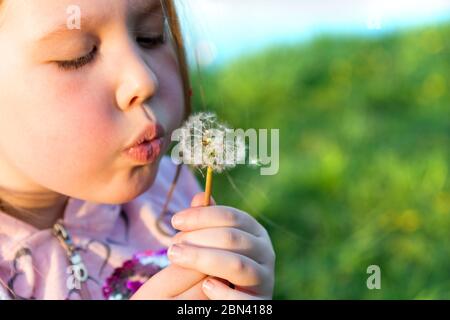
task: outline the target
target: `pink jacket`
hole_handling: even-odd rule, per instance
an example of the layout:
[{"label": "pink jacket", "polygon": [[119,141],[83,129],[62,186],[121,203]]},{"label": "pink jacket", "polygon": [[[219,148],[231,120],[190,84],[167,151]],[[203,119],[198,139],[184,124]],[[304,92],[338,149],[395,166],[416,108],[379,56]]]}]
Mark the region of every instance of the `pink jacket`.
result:
[{"label": "pink jacket", "polygon": [[[77,247],[90,276],[86,284],[92,299],[103,299],[102,287],[107,277],[125,261],[131,258],[134,253],[146,250],[156,250],[168,247],[169,237],[161,234],[156,227],[155,222],[162,209],[168,190],[174,176],[176,166],[166,156],[162,161],[154,184],[149,190],[130,202],[120,205],[110,205],[93,203],[78,199],[70,198],[65,210],[63,222]],[[0,211],[0,299],[20,298],[33,299],[79,299],[79,295],[70,292],[66,283],[68,275],[67,270],[69,263],[65,251],[50,229],[39,230],[26,223]],[[191,199],[200,189],[198,182],[188,168],[183,168],[168,210],[173,213],[190,206]],[[170,225],[170,214],[166,223]]]}]

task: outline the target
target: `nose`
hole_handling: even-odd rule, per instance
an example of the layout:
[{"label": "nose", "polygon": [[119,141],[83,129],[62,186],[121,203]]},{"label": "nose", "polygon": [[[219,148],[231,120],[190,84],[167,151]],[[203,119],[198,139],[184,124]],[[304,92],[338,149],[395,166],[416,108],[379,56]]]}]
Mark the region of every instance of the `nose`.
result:
[{"label": "nose", "polygon": [[159,86],[157,77],[146,61],[141,56],[139,50],[132,45],[128,51],[121,57],[122,63],[119,63],[121,69],[119,82],[116,95],[117,103],[121,110],[125,111],[135,106],[140,106],[147,100],[154,96],[157,91]]}]

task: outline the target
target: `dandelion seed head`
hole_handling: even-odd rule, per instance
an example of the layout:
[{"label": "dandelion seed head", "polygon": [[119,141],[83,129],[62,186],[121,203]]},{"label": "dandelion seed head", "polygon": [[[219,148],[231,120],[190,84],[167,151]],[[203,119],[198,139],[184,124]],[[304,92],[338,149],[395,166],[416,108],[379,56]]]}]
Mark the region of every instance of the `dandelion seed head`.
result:
[{"label": "dandelion seed head", "polygon": [[183,155],[183,159],[185,163],[192,164],[202,169],[210,167],[216,172],[220,172],[234,167],[238,164],[244,163],[246,152],[245,141],[242,136],[234,136],[234,130],[217,120],[217,116],[213,113],[207,112],[193,114],[187,119],[181,129],[182,131],[180,145],[180,150]]}]

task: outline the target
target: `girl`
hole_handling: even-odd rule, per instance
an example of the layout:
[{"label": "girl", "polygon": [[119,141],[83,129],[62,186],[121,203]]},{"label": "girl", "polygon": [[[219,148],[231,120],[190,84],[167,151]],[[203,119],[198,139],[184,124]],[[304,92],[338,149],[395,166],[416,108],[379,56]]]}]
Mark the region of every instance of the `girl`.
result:
[{"label": "girl", "polygon": [[[225,206],[201,207],[203,196],[193,175],[185,168],[177,167],[167,158],[162,157],[170,142],[171,132],[179,126],[190,110],[189,87],[184,51],[174,4],[168,0],[0,0],[0,297],[6,299],[100,299],[104,298],[163,299],[246,299],[271,298],[274,280],[274,252],[266,230],[247,213]],[[173,237],[166,235],[170,222],[179,232]],[[170,264],[166,267],[164,250],[167,246]]]}]

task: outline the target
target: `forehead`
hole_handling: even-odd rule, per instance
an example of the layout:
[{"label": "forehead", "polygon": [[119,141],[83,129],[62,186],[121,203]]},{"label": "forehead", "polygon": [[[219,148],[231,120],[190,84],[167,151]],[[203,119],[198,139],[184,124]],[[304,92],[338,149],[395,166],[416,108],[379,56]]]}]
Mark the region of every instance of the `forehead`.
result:
[{"label": "forehead", "polygon": [[12,22],[16,27],[25,28],[31,39],[39,39],[39,37],[58,29],[62,29],[70,23],[70,19],[79,19],[83,27],[88,28],[94,27],[103,24],[108,20],[121,19],[126,21],[133,17],[137,17],[145,15],[162,15],[162,0],[6,0],[4,9],[0,14],[4,14],[5,22]]},{"label": "forehead", "polygon": [[145,11],[144,12],[153,10],[156,8],[161,8],[163,4],[163,0],[127,0],[127,6],[129,10],[139,12]]},{"label": "forehead", "polygon": [[100,7],[106,10],[110,10],[118,5],[126,10],[133,11],[148,11],[153,9],[158,6],[162,6],[165,0],[0,0],[0,6],[9,6],[14,5],[22,10],[27,8],[33,12],[39,10],[44,11],[49,10],[53,11],[56,9],[66,8],[70,6],[77,6],[87,8],[89,4],[96,7]]}]

